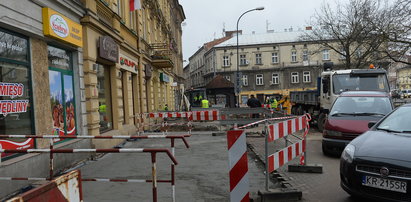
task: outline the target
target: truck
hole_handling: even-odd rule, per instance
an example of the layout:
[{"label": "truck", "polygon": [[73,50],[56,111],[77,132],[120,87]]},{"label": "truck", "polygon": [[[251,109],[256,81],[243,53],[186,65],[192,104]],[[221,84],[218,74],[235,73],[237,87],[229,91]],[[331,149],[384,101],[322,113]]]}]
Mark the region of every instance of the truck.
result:
[{"label": "truck", "polygon": [[297,115],[308,113],[312,114],[312,121],[317,124],[318,129],[322,132],[327,115],[333,103],[340,94],[345,91],[382,91],[388,94],[390,93],[389,83],[386,70],[378,68],[360,69],[332,70],[332,64],[324,63],[324,70],[321,74],[321,76],[317,78],[317,90],[293,91],[290,92],[290,98],[292,105],[291,113]]}]

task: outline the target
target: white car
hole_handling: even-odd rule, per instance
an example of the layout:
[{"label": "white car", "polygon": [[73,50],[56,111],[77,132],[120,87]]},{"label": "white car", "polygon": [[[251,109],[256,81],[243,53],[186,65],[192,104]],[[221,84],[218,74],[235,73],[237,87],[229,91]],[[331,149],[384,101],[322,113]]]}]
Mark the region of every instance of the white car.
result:
[{"label": "white car", "polygon": [[410,98],[411,96],[411,89],[405,89],[401,91],[403,95],[404,98]]}]

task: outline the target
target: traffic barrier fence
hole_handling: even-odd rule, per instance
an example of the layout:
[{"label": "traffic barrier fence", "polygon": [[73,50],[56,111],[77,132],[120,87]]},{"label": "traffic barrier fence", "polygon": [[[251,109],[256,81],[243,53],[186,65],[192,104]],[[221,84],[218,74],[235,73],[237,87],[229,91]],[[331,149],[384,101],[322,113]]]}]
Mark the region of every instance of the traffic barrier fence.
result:
[{"label": "traffic barrier fence", "polygon": [[[104,179],[98,178],[82,179],[82,181],[114,182],[151,182],[153,187],[153,201],[157,201],[157,183],[170,183],[172,186],[172,198],[175,202],[175,165],[177,165],[177,161],[174,157],[175,151],[175,139],[181,139],[187,148],[190,148],[185,138],[192,136],[189,134],[184,135],[157,135],[135,136],[61,136],[45,135],[41,136],[31,135],[0,135],[0,138],[45,138],[50,139],[50,149],[0,149],[0,155],[3,153],[50,153],[49,178],[33,177],[29,178],[19,177],[0,177],[0,180],[53,180],[53,165],[54,153],[91,153],[89,152],[98,153],[151,153],[152,165],[152,180],[140,179]],[[136,148],[110,149],[53,149],[53,139],[57,138],[66,139],[154,139],[163,138],[171,140],[172,153],[168,149]],[[156,153],[159,152],[166,153],[172,161],[171,168],[171,180],[158,180],[156,172]],[[1,164],[1,157],[0,162]]]}]

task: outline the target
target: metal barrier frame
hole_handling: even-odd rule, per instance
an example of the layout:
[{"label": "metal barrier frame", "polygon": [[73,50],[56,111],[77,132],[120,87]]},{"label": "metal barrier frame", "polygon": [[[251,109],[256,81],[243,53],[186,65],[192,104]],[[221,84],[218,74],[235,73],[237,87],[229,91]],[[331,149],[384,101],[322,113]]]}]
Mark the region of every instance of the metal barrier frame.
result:
[{"label": "metal barrier frame", "polygon": [[[86,152],[104,153],[143,152],[151,152],[152,164],[152,180],[128,179],[99,179],[95,178],[89,179],[82,179],[82,181],[116,182],[152,182],[153,186],[153,201],[157,202],[157,182],[167,183],[171,183],[172,187],[172,196],[173,202],[175,201],[175,166],[177,162],[174,157],[175,153],[175,139],[181,139],[187,148],[190,147],[185,138],[191,136],[191,134],[184,135],[157,135],[135,136],[64,136],[42,135],[0,135],[0,138],[23,138],[46,139],[50,139],[50,149],[28,149],[20,150],[0,149],[0,155],[3,153],[50,153],[49,170],[49,178],[32,178],[10,177],[0,177],[0,180],[53,180],[54,166],[54,153],[88,153]],[[154,139],[165,138],[171,140],[171,152],[166,149],[144,149],[140,148],[136,149],[53,149],[53,143],[55,138],[78,139]],[[166,152],[172,161],[171,168],[171,180],[157,180],[156,169],[156,152]],[[1,164],[1,157],[0,162]]]}]

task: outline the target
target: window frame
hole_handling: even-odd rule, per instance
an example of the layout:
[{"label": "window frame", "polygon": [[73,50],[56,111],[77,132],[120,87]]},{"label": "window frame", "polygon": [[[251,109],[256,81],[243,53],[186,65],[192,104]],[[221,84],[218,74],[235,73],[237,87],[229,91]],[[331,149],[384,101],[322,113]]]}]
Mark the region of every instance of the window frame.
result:
[{"label": "window frame", "polygon": [[[257,86],[261,86],[264,85],[264,75],[262,74],[256,74],[256,78],[255,76],[256,80],[256,84]],[[262,83],[259,82],[260,80],[261,82]]]},{"label": "window frame", "polygon": [[230,66],[230,62],[229,57],[228,55],[224,55],[223,58],[223,67],[229,67]]},{"label": "window frame", "polygon": [[258,65],[262,65],[263,64],[262,61],[262,53],[256,53],[255,55],[255,59],[256,63],[254,64]]},{"label": "window frame", "polygon": [[272,78],[271,82],[274,86],[275,85],[279,84],[279,73],[272,73]]},{"label": "window frame", "polygon": [[294,84],[299,83],[299,73],[297,72],[291,72],[291,83]]},{"label": "window frame", "polygon": [[248,75],[242,75],[242,82],[243,86],[248,86]]},{"label": "window frame", "polygon": [[[278,64],[279,62],[279,56],[278,52],[272,52],[271,61],[273,64]],[[275,58],[276,61],[274,61]],[[274,55],[275,53],[275,57]]]},{"label": "window frame", "polygon": [[330,53],[329,49],[323,49],[322,54],[322,60],[327,61],[331,60],[330,59]]},{"label": "window frame", "polygon": [[[309,71],[303,71],[303,83],[310,83],[311,81],[311,72]],[[309,74],[306,74],[307,73]]]},{"label": "window frame", "polygon": [[297,59],[297,51],[296,50],[292,50],[291,53],[291,62],[294,63],[298,62]]},{"label": "window frame", "polygon": [[308,54],[308,50],[304,50],[303,53],[303,61],[308,61],[309,59]]},{"label": "window frame", "polygon": [[240,64],[238,65],[242,66],[249,65],[247,63],[246,54],[240,54],[239,59],[240,61],[239,62]]}]

